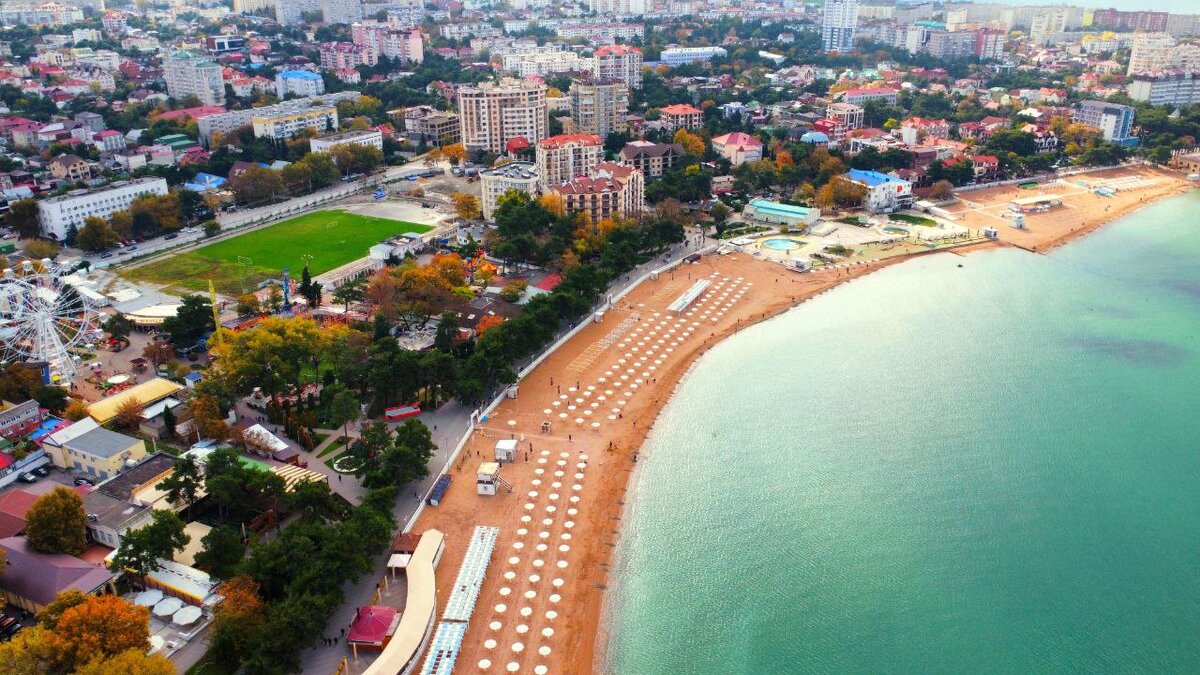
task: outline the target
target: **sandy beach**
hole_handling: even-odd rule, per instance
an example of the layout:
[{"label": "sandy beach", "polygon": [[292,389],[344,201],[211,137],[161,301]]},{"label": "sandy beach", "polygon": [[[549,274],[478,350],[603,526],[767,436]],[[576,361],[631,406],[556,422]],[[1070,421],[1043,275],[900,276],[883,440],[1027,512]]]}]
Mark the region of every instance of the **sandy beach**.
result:
[{"label": "sandy beach", "polygon": [[[835,286],[912,257],[904,256],[837,269],[802,274],[740,253],[708,257],[639,285],[599,322],[587,326],[519,383],[519,397],[505,400],[473,434],[451,471],[455,481],[439,507],[425,509],[413,530],[436,528],[446,533],[446,550],[437,571],[438,599],[445,603],[475,525],[500,527],[500,536],[456,665],[457,672],[587,673],[595,670],[602,640],[601,615],[610,560],[617,540],[627,484],[638,451],[658,413],[698,356],[728,335],[784,311]],[[1182,192],[1191,186],[1177,174],[1145,166],[1077,176],[1089,182],[1135,176],[1154,181],[1104,198],[1083,187],[1055,183],[1039,190],[1063,196],[1063,204],[1050,212],[1029,215],[1027,230],[1015,230],[999,215],[1013,198],[1037,194],[1009,187],[963,193],[964,203],[949,209],[968,228],[998,227],[1000,240],[956,250],[960,252],[1009,244],[1042,253],[1157,199]],[[489,497],[475,494],[475,474],[480,462],[491,459],[497,439],[518,438],[518,461],[502,465],[501,477],[514,488]],[[680,314],[667,308],[702,278],[711,285]]]}]

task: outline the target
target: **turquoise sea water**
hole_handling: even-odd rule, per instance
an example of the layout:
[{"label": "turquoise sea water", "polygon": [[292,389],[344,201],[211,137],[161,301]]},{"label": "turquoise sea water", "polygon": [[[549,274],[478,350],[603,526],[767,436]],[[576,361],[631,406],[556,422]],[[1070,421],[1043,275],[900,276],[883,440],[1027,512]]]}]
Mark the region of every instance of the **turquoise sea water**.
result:
[{"label": "turquoise sea water", "polygon": [[1046,256],[1010,250],[914,259],[839,288],[716,346],[684,381],[649,437],[626,511],[606,613],[609,641],[604,671],[619,674],[1200,672],[1200,217],[1200,191],[1152,206]]}]

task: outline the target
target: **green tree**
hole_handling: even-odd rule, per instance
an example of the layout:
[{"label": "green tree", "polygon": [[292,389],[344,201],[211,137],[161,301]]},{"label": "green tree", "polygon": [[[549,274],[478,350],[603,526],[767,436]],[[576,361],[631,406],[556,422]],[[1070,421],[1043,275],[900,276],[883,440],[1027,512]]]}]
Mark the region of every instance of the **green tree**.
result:
[{"label": "green tree", "polygon": [[29,238],[38,236],[40,232],[40,222],[38,218],[38,207],[36,201],[32,199],[24,199],[12,203],[6,216],[6,221],[9,227],[13,228],[21,238]]},{"label": "green tree", "polygon": [[315,308],[320,306],[322,299],[322,289],[320,284],[313,281],[308,265],[306,263],[302,271],[301,281],[297,288],[300,295],[304,297],[310,308]]},{"label": "green tree", "polygon": [[[186,505],[189,515],[192,507],[200,498],[203,487],[203,478],[196,460],[190,455],[182,458],[177,462],[171,474],[160,482],[159,486],[165,493],[170,503]],[[166,413],[170,411],[169,407],[164,410],[164,423]]]},{"label": "green tree", "polygon": [[359,400],[353,393],[341,386],[332,396],[330,406],[330,417],[338,426],[342,426],[344,434],[343,439],[344,443],[348,444],[348,424],[360,417],[361,411]]},{"label": "green tree", "polygon": [[245,548],[236,528],[228,525],[223,525],[214,528],[201,539],[202,548],[195,556],[196,565],[218,579],[229,579],[236,573],[237,567],[245,555]]},{"label": "green tree", "polygon": [[294,485],[288,496],[288,502],[291,509],[297,513],[303,520],[323,522],[332,520],[341,515],[342,510],[337,499],[330,489],[328,483],[304,480]]},{"label": "green tree", "polygon": [[26,535],[28,543],[33,550],[43,553],[62,553],[77,555],[83,552],[87,547],[86,516],[81,497],[73,491],[63,487],[57,487],[52,491],[39,497],[30,508],[26,515]]},{"label": "green tree", "polygon": [[453,343],[458,334],[459,328],[457,317],[455,313],[451,312],[446,312],[441,315],[438,323],[434,341],[434,348],[444,353],[449,353],[453,347]]},{"label": "green tree", "polygon": [[142,578],[160,568],[159,559],[171,559],[176,551],[181,550],[190,541],[190,537],[184,532],[185,524],[172,510],[153,510],[151,523],[141,528],[126,532],[112,561],[113,566],[131,571]]},{"label": "green tree", "polygon": [[215,220],[210,220],[203,223],[202,226],[205,237],[210,238],[217,235],[222,230],[219,222]]},{"label": "green tree", "polygon": [[171,407],[167,405],[164,409],[162,416],[164,431],[167,437],[168,438],[172,438],[176,435],[177,429],[177,420]]},{"label": "green tree", "polygon": [[334,300],[343,303],[347,312],[351,303],[363,301],[366,297],[365,282],[366,284],[366,278],[359,278],[342,283],[336,290],[333,296]]},{"label": "green tree", "polygon": [[197,294],[189,294],[182,297],[180,306],[175,315],[164,320],[162,324],[162,329],[170,335],[173,343],[177,348],[185,348],[193,345],[207,332],[214,330],[214,325],[211,302],[204,296]]},{"label": "green tree", "polygon": [[103,251],[115,246],[119,239],[118,235],[104,219],[92,216],[85,218],[84,227],[76,234],[76,245],[84,251],[93,252]]},{"label": "green tree", "polygon": [[276,201],[280,198],[287,196],[287,189],[279,172],[255,164],[230,182],[230,186],[239,202],[246,204],[262,204]]},{"label": "green tree", "polygon": [[118,313],[113,315],[102,323],[102,328],[109,333],[111,337],[120,340],[127,339],[133,328],[133,322],[123,314]]}]

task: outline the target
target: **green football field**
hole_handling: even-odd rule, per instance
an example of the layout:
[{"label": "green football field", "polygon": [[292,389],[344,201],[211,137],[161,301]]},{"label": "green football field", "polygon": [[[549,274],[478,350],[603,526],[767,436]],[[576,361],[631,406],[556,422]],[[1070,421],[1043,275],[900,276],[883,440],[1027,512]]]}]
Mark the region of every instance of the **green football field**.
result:
[{"label": "green football field", "polygon": [[135,279],[166,284],[189,291],[206,291],[210,280],[221,294],[234,295],[254,289],[260,280],[280,277],[282,269],[288,268],[292,276],[298,280],[307,256],[310,271],[314,276],[367,255],[369,247],[397,234],[427,232],[430,226],[327,209],[297,217],[191,251],[172,256],[129,270],[126,274]]}]

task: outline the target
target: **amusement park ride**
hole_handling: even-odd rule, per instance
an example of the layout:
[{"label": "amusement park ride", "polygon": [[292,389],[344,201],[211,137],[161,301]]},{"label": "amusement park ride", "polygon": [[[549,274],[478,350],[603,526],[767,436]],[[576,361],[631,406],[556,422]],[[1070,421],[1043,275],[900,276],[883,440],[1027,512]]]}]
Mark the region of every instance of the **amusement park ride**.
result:
[{"label": "amusement park ride", "polygon": [[51,380],[66,383],[72,381],[78,369],[81,358],[75,352],[86,348],[87,344],[99,336],[95,312],[86,299],[64,280],[70,272],[48,259],[38,261],[24,261],[15,268],[6,269],[0,277],[0,341],[5,362],[45,362],[49,365]]}]

